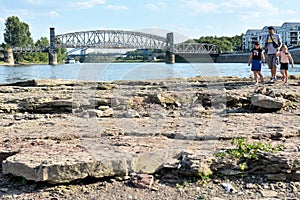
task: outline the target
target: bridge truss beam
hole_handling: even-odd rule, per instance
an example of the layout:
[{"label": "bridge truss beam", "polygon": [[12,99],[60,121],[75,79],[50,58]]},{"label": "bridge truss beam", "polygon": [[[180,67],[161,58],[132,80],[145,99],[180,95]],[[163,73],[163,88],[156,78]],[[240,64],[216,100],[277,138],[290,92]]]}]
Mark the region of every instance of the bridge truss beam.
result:
[{"label": "bridge truss beam", "polygon": [[139,48],[146,49],[165,49],[166,43],[166,38],[160,36],[139,32],[128,31],[116,30],[98,30],[94,31],[88,31],[69,33],[56,36],[56,42],[55,47],[72,48],[78,48],[82,47],[91,48],[99,48],[108,49],[112,48],[131,49]]},{"label": "bridge truss beam", "polygon": [[204,43],[181,43],[179,44],[175,44],[174,49],[174,53],[177,54],[183,53],[196,54],[219,54],[220,52],[218,46],[212,44]]}]

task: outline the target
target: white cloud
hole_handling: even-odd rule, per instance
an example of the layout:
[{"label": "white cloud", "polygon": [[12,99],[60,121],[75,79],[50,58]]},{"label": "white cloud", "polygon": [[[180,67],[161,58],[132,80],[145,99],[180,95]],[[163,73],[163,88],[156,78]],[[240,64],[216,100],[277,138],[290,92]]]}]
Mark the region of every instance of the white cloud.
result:
[{"label": "white cloud", "polygon": [[144,6],[150,10],[155,11],[159,10],[159,7],[154,4],[149,3]]},{"label": "white cloud", "polygon": [[23,17],[28,19],[32,19],[38,14],[30,10],[26,9],[17,9],[15,10],[6,10],[8,15],[11,16],[16,16]]},{"label": "white cloud", "polygon": [[161,9],[161,8],[165,8],[167,4],[165,2],[159,1],[161,2],[157,2],[156,4],[151,3],[147,3],[145,6],[148,10],[155,11],[157,11]]},{"label": "white cloud", "polygon": [[76,7],[74,8],[81,9],[92,8],[96,6],[96,5],[100,5],[105,4],[106,1],[104,0],[89,0],[85,1],[75,1],[69,2],[69,5],[71,5],[71,7]]},{"label": "white cloud", "polygon": [[219,13],[219,10],[221,6],[221,4],[216,4],[207,2],[203,2],[196,0],[189,0],[185,1],[183,0],[179,2],[182,4],[185,11],[191,15],[203,14],[212,13]]},{"label": "white cloud", "polygon": [[[296,15],[298,13],[296,11],[288,9],[289,10],[282,10],[282,14],[292,15]],[[299,21],[299,20],[298,19],[298,21]]]},{"label": "white cloud", "polygon": [[[249,8],[253,5],[252,4],[251,0],[229,0],[227,1],[222,3],[223,8],[224,7],[231,8]],[[254,5],[257,6],[257,4]]]},{"label": "white cloud", "polygon": [[126,6],[122,5],[109,5],[105,7],[109,10],[116,10],[117,11],[122,10],[126,10],[130,9]]},{"label": "white cloud", "polygon": [[59,15],[59,13],[55,11],[50,11],[49,14],[51,17],[58,17]]},{"label": "white cloud", "polygon": [[27,2],[28,4],[37,5],[41,3],[41,1],[39,0],[27,0]]},{"label": "white cloud", "polygon": [[[275,13],[279,14],[294,15],[298,13],[292,9],[286,10],[281,9],[279,5],[273,3],[269,0],[260,0],[259,2],[256,0],[224,0],[217,3],[211,3],[206,1],[196,0],[182,0],[179,2],[183,5],[182,8],[188,13],[193,15],[204,14],[224,14],[222,13],[240,14],[242,19],[248,19],[252,17],[259,18],[263,16],[274,16],[274,12]],[[240,13],[243,12],[243,14]]]}]

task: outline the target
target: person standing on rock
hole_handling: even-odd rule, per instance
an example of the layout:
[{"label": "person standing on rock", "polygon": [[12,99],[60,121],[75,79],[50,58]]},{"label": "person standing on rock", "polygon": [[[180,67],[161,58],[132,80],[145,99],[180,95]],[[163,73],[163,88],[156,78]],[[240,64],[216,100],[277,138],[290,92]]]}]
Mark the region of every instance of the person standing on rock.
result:
[{"label": "person standing on rock", "polygon": [[274,27],[273,26],[269,26],[268,29],[269,34],[265,43],[265,48],[267,52],[268,61],[268,65],[271,72],[271,78],[269,82],[272,83],[277,80],[276,76],[277,70],[277,66],[279,63],[278,57],[277,53],[278,53],[280,49],[282,44],[282,40],[280,35],[275,33]]},{"label": "person standing on rock", "polygon": [[282,50],[278,55],[280,56],[280,71],[282,75],[282,79],[285,85],[288,85],[288,70],[289,60],[293,69],[294,67],[294,61],[291,55],[288,51],[288,47],[285,45],[283,45]]},{"label": "person standing on rock", "polygon": [[262,83],[264,82],[264,78],[261,72],[261,67],[263,62],[263,66],[265,63],[265,59],[263,51],[260,46],[260,44],[259,42],[255,42],[254,47],[251,51],[248,63],[248,67],[249,66],[251,65],[251,69],[253,72],[254,73],[255,85],[258,85],[258,75],[260,78],[260,82]]}]

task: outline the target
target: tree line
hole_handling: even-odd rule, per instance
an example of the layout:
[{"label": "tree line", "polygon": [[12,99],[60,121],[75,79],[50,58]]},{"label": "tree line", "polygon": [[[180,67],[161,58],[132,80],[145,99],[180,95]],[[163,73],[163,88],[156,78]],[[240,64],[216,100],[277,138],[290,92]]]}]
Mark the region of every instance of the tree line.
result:
[{"label": "tree line", "polygon": [[[11,16],[6,19],[4,26],[5,24],[4,35],[4,43],[0,44],[2,48],[7,49],[15,47],[33,47],[46,48],[50,46],[50,43],[47,37],[42,37],[36,41],[32,40],[30,29],[28,24],[19,20],[20,19],[16,16]],[[24,53],[16,55],[17,62],[22,63],[47,63],[48,61],[48,54],[39,52],[35,53]],[[57,49],[58,62],[62,62],[65,58],[66,49]]]},{"label": "tree line", "polygon": [[204,36],[194,40],[195,41],[199,43],[208,43],[216,45],[220,48],[221,52],[226,52],[241,51],[242,49],[242,40],[243,34],[239,35],[237,35],[232,37],[224,36],[219,37],[215,36]]}]

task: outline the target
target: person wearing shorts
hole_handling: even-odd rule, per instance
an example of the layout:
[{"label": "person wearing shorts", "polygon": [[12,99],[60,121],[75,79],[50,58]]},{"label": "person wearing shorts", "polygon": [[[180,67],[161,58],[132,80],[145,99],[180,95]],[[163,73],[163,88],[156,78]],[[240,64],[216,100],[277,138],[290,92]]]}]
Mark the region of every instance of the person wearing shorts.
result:
[{"label": "person wearing shorts", "polygon": [[282,43],[281,37],[280,35],[275,33],[274,27],[270,26],[268,29],[269,34],[265,43],[265,48],[267,51],[267,55],[268,59],[267,61],[269,68],[271,72],[271,77],[269,82],[272,83],[277,79],[276,77],[277,69],[278,63],[279,65],[278,57],[277,53],[278,53],[281,47]]},{"label": "person wearing shorts", "polygon": [[255,81],[255,85],[258,85],[258,75],[260,78],[260,82],[262,83],[264,82],[264,78],[261,72],[262,61],[263,63],[265,63],[265,59],[263,50],[260,48],[260,44],[259,42],[255,42],[254,47],[251,51],[248,63],[248,67],[249,66],[251,65],[251,69],[253,72]]},{"label": "person wearing shorts", "polygon": [[285,85],[288,85],[288,73],[289,61],[291,64],[293,69],[294,67],[294,61],[291,55],[288,51],[288,49],[286,45],[285,44],[282,48],[282,51],[279,53],[278,53],[280,57],[280,71],[282,75],[282,79]]}]

